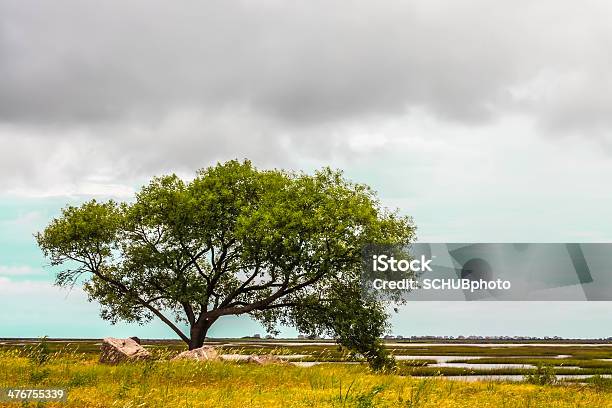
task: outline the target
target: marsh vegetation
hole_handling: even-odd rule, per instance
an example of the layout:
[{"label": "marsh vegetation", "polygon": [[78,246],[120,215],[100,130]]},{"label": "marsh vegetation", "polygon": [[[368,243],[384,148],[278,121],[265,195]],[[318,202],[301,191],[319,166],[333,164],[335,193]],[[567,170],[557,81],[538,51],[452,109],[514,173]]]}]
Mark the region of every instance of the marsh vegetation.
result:
[{"label": "marsh vegetation", "polygon": [[[612,381],[608,377],[612,371],[612,346],[539,346],[497,347],[438,345],[387,346],[395,355],[416,358],[398,361],[397,370],[386,374],[373,373],[365,364],[360,364],[360,357],[336,346],[304,342],[279,342],[217,341],[216,345],[224,355],[273,354],[289,357],[292,362],[318,362],[310,366],[258,366],[237,361],[209,362],[171,362],[167,359],[186,348],[179,342],[167,341],[145,342],[145,347],[155,355],[154,361],[109,366],[98,363],[99,344],[95,341],[59,342],[19,342],[0,344],[0,387],[60,387],[68,390],[69,396],[67,403],[47,403],[47,407],[137,407],[299,407],[303,406],[360,407],[612,407]],[[477,369],[434,366],[440,360],[479,364]],[[503,368],[504,363],[536,365],[538,369]],[[468,378],[491,379],[476,382],[449,381],[445,376]],[[578,372],[586,377],[570,380],[559,375]],[[513,375],[522,381],[508,382],[495,375]],[[488,363],[496,368],[481,368]]]}]

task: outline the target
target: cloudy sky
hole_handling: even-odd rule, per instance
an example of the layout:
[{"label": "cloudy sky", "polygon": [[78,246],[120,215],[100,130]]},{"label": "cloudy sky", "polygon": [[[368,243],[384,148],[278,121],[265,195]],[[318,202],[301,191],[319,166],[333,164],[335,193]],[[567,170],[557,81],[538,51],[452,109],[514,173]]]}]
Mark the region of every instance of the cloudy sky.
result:
[{"label": "cloudy sky", "polygon": [[[52,278],[32,238],[66,203],[77,203],[94,197],[126,199],[150,177],[172,171],[189,178],[197,169],[231,158],[249,158],[262,168],[275,167],[309,171],[325,165],[343,169],[351,179],[372,185],[385,204],[415,217],[420,242],[608,242],[612,236],[611,202],[612,154],[612,28],[608,21],[612,7],[607,1],[445,1],[431,0],[379,2],[339,1],[184,1],[179,6],[159,1],[41,1],[3,0],[0,4],[0,330],[0,336],[96,336],[137,332],[157,336],[171,336],[162,326],[112,328],[100,321],[96,304],[88,304],[80,290],[62,291],[49,285]],[[394,318],[394,331],[404,334],[516,334],[609,337],[612,320],[609,302],[553,304],[499,304],[421,303],[409,306]],[[218,327],[215,335],[246,335],[258,326],[231,321]]]}]

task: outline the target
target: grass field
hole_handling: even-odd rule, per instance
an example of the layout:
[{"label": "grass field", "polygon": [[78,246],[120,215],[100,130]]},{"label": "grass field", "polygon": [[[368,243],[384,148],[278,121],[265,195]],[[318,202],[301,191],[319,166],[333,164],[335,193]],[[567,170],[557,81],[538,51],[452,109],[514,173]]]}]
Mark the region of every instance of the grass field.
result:
[{"label": "grass field", "polygon": [[[388,407],[612,407],[612,385],[610,380],[597,378],[551,385],[535,385],[523,383],[479,382],[461,382],[445,380],[439,376],[441,369],[426,378],[414,378],[412,370],[427,370],[435,367],[412,367],[402,361],[397,373],[381,375],[370,372],[364,364],[322,364],[308,368],[292,366],[261,366],[231,362],[170,362],[166,358],[184,348],[179,343],[147,344],[157,357],[155,361],[108,366],[97,363],[98,347],[95,342],[63,343],[49,342],[42,347],[38,344],[6,344],[0,347],[0,387],[56,387],[68,389],[68,402],[47,403],[43,405],[6,403],[0,406],[95,407]],[[314,354],[332,359],[343,357],[343,352],[334,347],[303,344],[291,346],[270,344],[226,345],[224,350],[243,353]],[[498,358],[496,348],[490,353],[474,350],[448,350],[443,354],[439,346],[418,348],[422,355],[475,355],[493,361],[550,361],[559,350],[553,345],[551,350],[534,349],[520,350],[525,359],[503,352]],[[563,347],[561,354],[573,356],[567,361],[606,373],[612,372],[608,364],[596,368],[598,358],[610,358],[611,347]],[[451,370],[446,375],[457,374]]]}]

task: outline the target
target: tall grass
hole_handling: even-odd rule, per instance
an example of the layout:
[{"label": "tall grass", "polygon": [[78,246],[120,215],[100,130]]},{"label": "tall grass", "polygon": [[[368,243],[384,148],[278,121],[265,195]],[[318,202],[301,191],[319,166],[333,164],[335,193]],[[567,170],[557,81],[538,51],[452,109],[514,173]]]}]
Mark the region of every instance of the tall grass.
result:
[{"label": "tall grass", "polygon": [[204,407],[362,407],[407,407],[411,408],[482,407],[612,407],[612,393],[601,379],[594,385],[570,384],[561,386],[500,383],[467,383],[446,381],[440,378],[420,379],[389,374],[385,375],[375,374],[362,365],[323,365],[307,368],[288,366],[262,366],[224,362],[203,362],[158,360],[112,366],[99,364],[95,356],[72,352],[52,354],[41,363],[35,357],[13,350],[0,352],[0,387],[55,387],[68,389],[68,401],[64,403],[47,403],[45,407],[141,407],[145,408]]}]

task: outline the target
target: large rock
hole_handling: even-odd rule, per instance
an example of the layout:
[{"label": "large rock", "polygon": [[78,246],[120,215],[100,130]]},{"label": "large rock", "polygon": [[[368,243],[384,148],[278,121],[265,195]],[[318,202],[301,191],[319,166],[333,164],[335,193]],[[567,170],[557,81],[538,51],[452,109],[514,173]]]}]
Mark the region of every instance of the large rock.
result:
[{"label": "large rock", "polygon": [[146,360],[151,358],[151,354],[143,347],[134,340],[130,338],[126,339],[106,338],[102,341],[101,350],[100,362],[108,364],[117,364],[123,362]]},{"label": "large rock", "polygon": [[259,365],[269,365],[273,364],[280,365],[287,365],[291,364],[287,361],[282,359],[275,355],[265,354],[267,355],[252,355],[245,361]]},{"label": "large rock", "polygon": [[221,357],[218,352],[214,347],[210,346],[203,346],[203,347],[183,352],[173,358],[172,360],[185,360],[208,361],[214,361],[221,360]]}]

